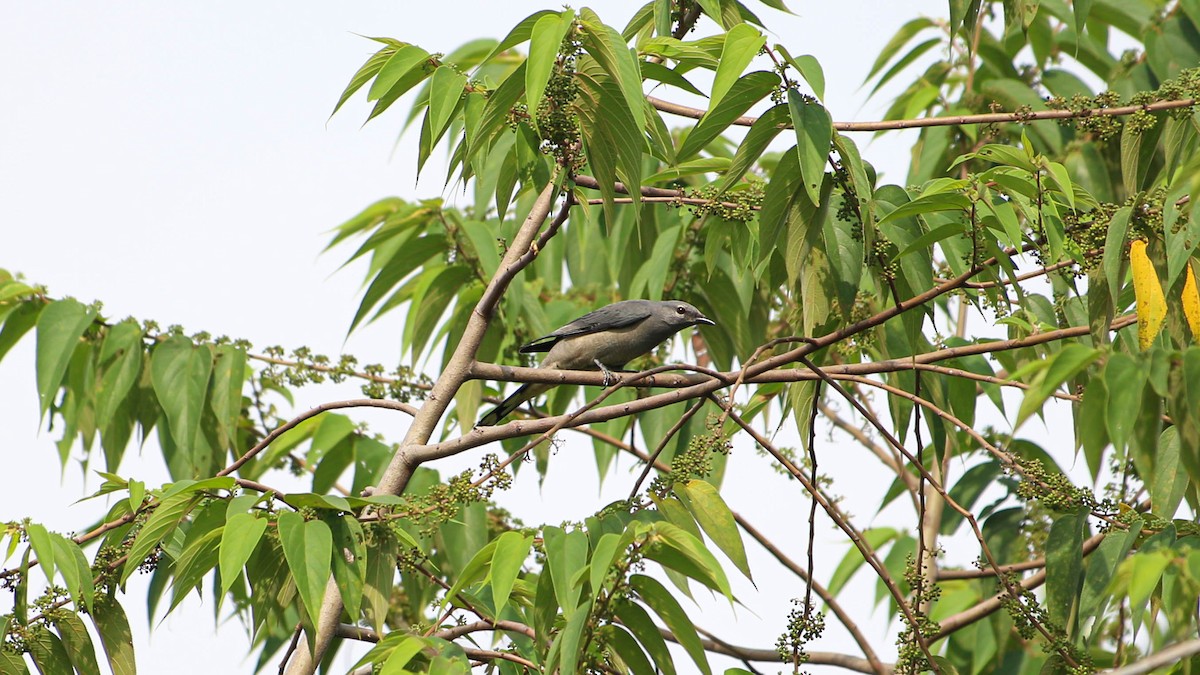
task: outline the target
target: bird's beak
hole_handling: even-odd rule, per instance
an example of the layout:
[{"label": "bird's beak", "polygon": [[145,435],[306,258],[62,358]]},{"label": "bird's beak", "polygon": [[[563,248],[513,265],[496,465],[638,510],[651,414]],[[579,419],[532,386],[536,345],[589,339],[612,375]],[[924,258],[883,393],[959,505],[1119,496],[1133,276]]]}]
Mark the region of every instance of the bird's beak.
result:
[{"label": "bird's beak", "polygon": [[703,316],[699,316],[696,320],[696,324],[704,324],[714,326],[717,324],[714,321]]}]

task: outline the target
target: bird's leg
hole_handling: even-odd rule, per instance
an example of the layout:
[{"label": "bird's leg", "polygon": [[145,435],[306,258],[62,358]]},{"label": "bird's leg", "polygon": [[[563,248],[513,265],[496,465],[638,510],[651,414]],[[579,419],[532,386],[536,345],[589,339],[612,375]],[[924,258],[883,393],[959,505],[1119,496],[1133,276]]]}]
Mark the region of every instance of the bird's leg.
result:
[{"label": "bird's leg", "polygon": [[593,359],[593,363],[603,372],[604,376],[603,386],[607,387],[610,385],[613,375],[612,371],[604,364],[597,359]]}]

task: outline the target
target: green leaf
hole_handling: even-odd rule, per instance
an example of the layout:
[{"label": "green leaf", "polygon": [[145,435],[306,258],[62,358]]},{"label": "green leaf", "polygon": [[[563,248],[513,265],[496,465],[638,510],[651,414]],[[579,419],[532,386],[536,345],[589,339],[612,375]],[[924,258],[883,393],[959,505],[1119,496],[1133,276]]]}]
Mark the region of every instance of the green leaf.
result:
[{"label": "green leaf", "polygon": [[586,534],[580,531],[567,532],[557,527],[547,527],[542,530],[546,559],[546,564],[551,574],[555,596],[563,612],[564,617],[569,618],[575,614],[580,604],[581,587],[572,583],[575,574],[587,566],[588,541]]},{"label": "green leaf", "polygon": [[697,96],[706,95],[675,69],[668,68],[660,63],[649,61],[641,61],[639,64],[643,77],[670,85]]},{"label": "green leaf", "polygon": [[771,142],[785,127],[791,121],[788,106],[781,104],[768,109],[756,120],[740,143],[728,168],[718,187],[718,193],[722,193],[735,185],[755,163],[759,161]]},{"label": "green leaf", "polygon": [[608,644],[634,675],[655,675],[655,668],[632,635],[624,629],[615,624],[609,624],[601,627],[600,634],[604,640]]},{"label": "green leaf", "polygon": [[37,322],[36,367],[38,389],[40,404],[40,413],[43,417],[53,402],[79,340],[95,318],[95,310],[73,299],[65,299],[48,305],[42,310]]},{"label": "green leaf", "polygon": [[957,192],[936,192],[926,194],[902,205],[880,218],[878,224],[883,224],[891,221],[914,216],[949,211],[962,211],[970,208],[971,202],[969,198]]},{"label": "green leaf", "polygon": [[[210,506],[203,509],[193,522],[188,532],[182,552],[176,558],[171,581],[172,594],[170,610],[174,610],[187,596],[189,592],[199,586],[204,576],[217,567],[219,563],[218,559],[223,527],[224,509]],[[201,526],[203,520],[207,520],[208,526]]]},{"label": "green leaf", "polygon": [[160,545],[195,505],[200,497],[192,492],[173,495],[162,500],[139,532],[130,549],[121,575],[122,586],[138,567],[156,547]]},{"label": "green leaf", "polygon": [[765,38],[758,30],[747,24],[741,23],[734,26],[726,34],[722,51],[714,77],[709,104],[710,108],[717,105],[729,91],[765,44]]},{"label": "green leaf", "polygon": [[242,401],[242,389],[245,376],[246,356],[245,350],[231,345],[216,345],[211,391],[209,395],[209,406],[217,421],[218,440],[221,450],[229,450],[235,447],[237,440],[237,427],[241,417]]},{"label": "green leaf", "polygon": [[305,521],[300,515],[286,510],[278,517],[278,530],[285,557],[306,612],[314,623],[321,607],[331,571],[332,534],[328,525],[319,520]]},{"label": "green leaf", "polygon": [[585,26],[582,41],[585,50],[599,63],[602,68],[617,84],[624,98],[628,112],[632,115],[638,129],[645,128],[644,96],[642,90],[641,71],[636,58],[619,32],[602,22],[592,10],[584,8],[580,10],[581,23]]},{"label": "green leaf", "polygon": [[266,519],[258,517],[250,513],[233,513],[228,519],[222,533],[219,554],[219,567],[222,586],[220,590],[222,595],[226,594],[238,578],[243,568],[256,547],[267,527]]},{"label": "green leaf", "polygon": [[100,594],[95,601],[95,611],[88,614],[96,628],[108,660],[109,665],[114,675],[136,675],[136,663],[131,632],[128,620],[122,607],[115,599],[106,594]]},{"label": "green leaf", "polygon": [[70,612],[64,612],[55,616],[54,625],[72,665],[78,675],[100,675],[99,665],[96,658],[95,649],[85,626],[77,614]]},{"label": "green leaf", "polygon": [[742,76],[716,106],[710,107],[707,113],[688,134],[684,140],[677,156],[682,161],[690,158],[705,147],[753,105],[768,95],[779,84],[779,77],[773,73],[764,71],[755,71]]},{"label": "green leaf", "polygon": [[[155,393],[166,417],[171,436],[183,455],[190,458],[197,447],[201,420],[205,404],[213,360],[211,347],[207,345],[194,345],[190,339],[181,335],[175,335],[156,346],[151,355],[151,379]],[[199,468],[194,461],[188,461],[194,470]],[[176,478],[192,478],[193,476],[172,476]]]},{"label": "green leaf", "polygon": [[657,613],[674,635],[680,644],[705,675],[711,675],[711,669],[695,627],[683,609],[671,594],[656,580],[645,575],[635,574],[629,577],[630,586],[647,605]]},{"label": "green leaf", "polygon": [[795,68],[810,86],[818,100],[823,99],[825,90],[825,78],[823,70],[818,60],[810,55],[803,55],[794,59],[783,44],[776,44],[774,50],[784,58],[785,62]]},{"label": "green leaf", "polygon": [[1157,450],[1154,454],[1154,474],[1149,484],[1152,513],[1168,520],[1174,517],[1182,501],[1189,483],[1188,475],[1181,461],[1179,433],[1178,427],[1172,426],[1163,430],[1158,443]]},{"label": "green leaf", "polygon": [[903,46],[924,29],[936,27],[930,18],[922,17],[911,20],[903,25],[882,49],[870,69],[864,81],[870,81],[879,71],[882,67],[888,63]]},{"label": "green leaf", "polygon": [[1052,524],[1046,543],[1047,598],[1046,603],[1051,620],[1057,625],[1066,628],[1072,636],[1075,632],[1082,577],[1083,557],[1082,546],[1087,524],[1087,513],[1085,509],[1056,518]]},{"label": "green leaf", "polygon": [[96,395],[96,406],[97,424],[102,430],[108,427],[118,408],[136,383],[142,372],[143,336],[142,329],[136,321],[129,319],[116,324],[109,328],[100,351],[99,366],[103,369]]},{"label": "green leaf", "polygon": [[1128,443],[1133,429],[1137,408],[1140,404],[1145,381],[1145,373],[1134,358],[1126,352],[1118,352],[1111,355],[1104,369],[1104,378],[1108,395],[1108,410],[1106,421],[1110,440],[1118,450],[1123,450]]},{"label": "green leaf", "polygon": [[719,591],[732,601],[733,596],[728,580],[722,567],[701,541],[681,528],[665,522],[659,522],[654,525],[656,537],[652,544],[643,549],[648,558],[696,580],[714,590]]},{"label": "green leaf", "polygon": [[41,303],[34,301],[22,303],[6,317],[1,317],[4,326],[0,330],[0,360],[4,357],[28,330],[34,327],[42,310],[46,306]]},{"label": "green leaf", "polygon": [[389,527],[374,531],[375,544],[368,551],[363,604],[369,622],[376,631],[381,631],[385,622],[395,578],[397,557],[400,552],[398,541]]},{"label": "green leaf", "polygon": [[368,93],[368,101],[376,101],[388,95],[390,89],[408,72],[430,57],[429,53],[414,45],[405,45],[394,52],[381,67]]},{"label": "green leaf", "polygon": [[696,479],[675,485],[675,492],[685,497],[684,502],[700,526],[708,536],[748,579],[753,580],[740,532],[732,513],[714,486],[706,481]]},{"label": "green leaf", "polygon": [[1069,343],[1060,350],[1051,356],[1042,375],[1025,393],[1014,427],[1019,427],[1030,415],[1042,411],[1045,401],[1064,384],[1068,382],[1103,355],[1100,351],[1077,343]]},{"label": "green leaf", "polygon": [[367,567],[367,549],[363,527],[352,514],[347,513],[340,516],[322,515],[331,529],[333,544],[332,571],[334,580],[342,597],[347,614],[357,620],[361,613]]},{"label": "green leaf", "polygon": [[730,165],[730,160],[723,157],[704,157],[681,163],[674,167],[667,168],[644,179],[645,184],[678,180],[682,177],[708,173],[718,173],[727,169]]},{"label": "green leaf", "polygon": [[47,629],[35,630],[27,641],[30,656],[41,675],[72,675],[74,671],[68,654],[61,640]]},{"label": "green leaf", "polygon": [[497,615],[501,614],[506,606],[514,584],[528,555],[532,539],[517,531],[508,531],[498,537],[495,552],[493,556],[490,573],[494,608]]},{"label": "green leaf", "polygon": [[395,52],[396,48],[392,46],[387,46],[374,54],[363,64],[351,79],[340,96],[330,116],[332,118],[348,99],[366,83],[374,77]]},{"label": "green leaf", "polygon": [[53,544],[50,534],[41,524],[31,523],[25,527],[25,531],[37,560],[45,575],[48,583],[53,584],[56,567],[56,548]]},{"label": "green leaf", "polygon": [[28,675],[29,671],[27,666],[23,659],[18,655],[6,650],[0,650],[0,671],[8,675]]},{"label": "green leaf", "polygon": [[536,113],[539,107],[564,39],[574,24],[575,14],[573,10],[567,9],[558,14],[548,14],[543,16],[533,25],[530,37],[529,53],[526,60],[525,76],[525,90],[526,104],[531,116],[536,124]]},{"label": "green leaf", "polygon": [[79,545],[63,536],[52,532],[50,536],[55,550],[55,560],[73,601],[83,610],[91,611],[95,592],[95,588],[91,566],[82,551]]},{"label": "green leaf", "polygon": [[832,119],[829,114],[819,102],[806,98],[794,89],[788,89],[788,107],[797,138],[797,148],[801,175],[805,189],[814,204],[821,204],[821,188],[832,141]]},{"label": "green leaf", "polygon": [[626,600],[620,600],[615,605],[615,613],[621,623],[629,629],[653,661],[658,670],[665,675],[675,675],[676,671],[672,658],[665,642],[651,618],[644,608],[637,604]]}]

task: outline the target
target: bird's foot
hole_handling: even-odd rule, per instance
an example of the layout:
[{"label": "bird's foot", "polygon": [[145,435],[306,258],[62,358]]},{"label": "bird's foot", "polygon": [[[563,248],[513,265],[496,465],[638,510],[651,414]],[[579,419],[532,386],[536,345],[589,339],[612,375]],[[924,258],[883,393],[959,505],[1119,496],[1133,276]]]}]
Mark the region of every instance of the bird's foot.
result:
[{"label": "bird's foot", "polygon": [[593,363],[604,373],[603,387],[608,387],[611,383],[613,379],[613,373],[608,367],[597,359],[593,359]]}]

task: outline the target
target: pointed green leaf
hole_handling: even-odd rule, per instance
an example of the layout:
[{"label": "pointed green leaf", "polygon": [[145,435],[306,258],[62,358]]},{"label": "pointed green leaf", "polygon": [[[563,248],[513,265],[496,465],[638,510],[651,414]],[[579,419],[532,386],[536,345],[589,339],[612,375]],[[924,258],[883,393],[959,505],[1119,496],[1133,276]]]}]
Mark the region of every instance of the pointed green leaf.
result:
[{"label": "pointed green leaf", "polygon": [[212,388],[209,398],[209,406],[217,421],[218,437],[222,451],[233,448],[237,440],[236,434],[242,408],[242,390],[246,368],[246,353],[244,349],[230,345],[216,345],[212,380]]},{"label": "pointed green leaf", "polygon": [[701,671],[706,675],[711,675],[711,668],[705,655],[704,649],[694,625],[678,602],[658,581],[645,575],[635,574],[629,578],[630,586],[646,604],[657,613]]},{"label": "pointed green leaf", "polygon": [[331,529],[333,545],[332,573],[342,598],[347,614],[357,620],[361,612],[367,568],[367,551],[364,531],[361,524],[349,512],[344,515],[325,518]]},{"label": "pointed green leaf", "polygon": [[767,96],[779,84],[779,77],[773,73],[764,71],[755,71],[742,76],[716,106],[710,107],[707,113],[687,135],[678,153],[678,159],[682,161],[690,158],[706,146],[753,105]]},{"label": "pointed green leaf", "polygon": [[363,604],[367,619],[376,631],[381,631],[385,622],[395,578],[397,558],[400,550],[397,540],[390,528],[378,528],[373,532],[374,544],[368,551]]},{"label": "pointed green leaf", "polygon": [[820,195],[825,169],[832,143],[832,119],[822,105],[815,100],[807,99],[794,89],[788,89],[788,107],[797,138],[797,148],[802,179],[806,191],[814,204],[820,204]]},{"label": "pointed green leaf", "polygon": [[133,640],[128,620],[122,607],[116,600],[106,594],[102,594],[95,599],[95,610],[89,616],[96,628],[108,660],[109,665],[114,675],[136,675],[136,662],[134,654]]},{"label": "pointed green leaf", "polygon": [[1046,543],[1046,554],[1047,590],[1046,603],[1050,618],[1059,626],[1066,628],[1070,634],[1074,634],[1076,623],[1072,620],[1077,618],[1079,596],[1081,589],[1082,561],[1082,546],[1087,524],[1087,511],[1079,511],[1056,518],[1052,525]]},{"label": "pointed green leaf", "polygon": [[394,52],[381,67],[368,93],[368,101],[374,101],[383,98],[396,83],[408,72],[430,57],[429,53],[414,45],[405,45]]},{"label": "pointed green leaf", "polygon": [[180,493],[166,498],[157,506],[140,531],[130,549],[121,576],[121,583],[124,584],[137,568],[147,557],[174,529],[195,505],[199,497],[192,493]]},{"label": "pointed green leaf", "polygon": [[439,138],[444,131],[461,99],[468,80],[467,76],[450,66],[443,65],[436,69],[431,78],[429,94],[429,122],[433,138]]},{"label": "pointed green leaf", "polygon": [[711,483],[698,479],[675,485],[677,495],[682,490],[684,502],[700,526],[708,536],[748,579],[753,581],[742,539],[738,527],[731,511],[716,489]]},{"label": "pointed green leaf", "polygon": [[96,658],[95,649],[85,626],[77,614],[70,612],[65,612],[55,616],[54,625],[72,665],[78,675],[100,675],[99,665]]},{"label": "pointed green leaf", "polygon": [[1044,402],[1063,385],[1071,380],[1102,355],[1100,351],[1077,343],[1069,343],[1051,357],[1044,373],[1026,392],[1013,428],[1019,427],[1030,415],[1042,411]]},{"label": "pointed green leaf", "polygon": [[332,536],[329,526],[319,520],[305,521],[300,515],[286,510],[278,517],[278,530],[285,557],[306,612],[313,621],[321,607],[331,570]]},{"label": "pointed green leaf", "polygon": [[354,75],[340,96],[330,116],[335,115],[348,99],[366,83],[374,77],[395,52],[396,48],[392,46],[387,46],[374,54],[364,63]]},{"label": "pointed green leaf", "polygon": [[36,367],[38,390],[40,402],[40,413],[43,417],[50,406],[66,372],[68,365],[81,337],[95,317],[95,310],[73,299],[65,299],[48,305],[42,310],[37,322]]},{"label": "pointed green leaf", "polygon": [[517,531],[507,531],[498,538],[490,573],[494,608],[498,616],[502,613],[506,606],[514,584],[528,555],[532,539]]},{"label": "pointed green leaf", "polygon": [[73,675],[73,668],[68,654],[61,640],[47,629],[35,630],[27,640],[30,655],[39,672],[43,675]]},{"label": "pointed green leaf", "polygon": [[623,600],[615,603],[615,614],[622,624],[629,629],[663,675],[675,675],[676,671],[672,658],[664,640],[651,618],[644,608],[633,602]]},{"label": "pointed green leaf", "polygon": [[572,583],[575,574],[587,566],[588,541],[586,534],[580,531],[567,532],[557,527],[546,527],[543,531],[544,544],[547,563],[552,579],[556,598],[565,616],[569,618],[574,615],[580,603],[581,587]]},{"label": "pointed green leaf", "polygon": [[256,547],[267,527],[266,519],[257,517],[250,513],[233,513],[228,519],[222,532],[219,553],[219,567],[222,585],[221,594],[226,594],[238,578],[243,568]]},{"label": "pointed green leaf", "polygon": [[568,9],[558,14],[548,14],[540,18],[533,26],[530,36],[529,54],[526,59],[525,76],[525,88],[526,104],[531,117],[535,118],[548,82],[551,76],[564,39],[574,23],[575,11]]},{"label": "pointed green leaf", "polygon": [[25,529],[31,547],[42,570],[50,584],[54,584],[54,576],[56,569],[56,549],[48,531],[42,525],[35,523],[30,523]]},{"label": "pointed green leaf", "polygon": [[142,369],[143,335],[142,329],[136,321],[129,319],[116,324],[109,328],[101,349],[98,366],[103,369],[96,395],[96,406],[97,424],[102,430],[108,426],[118,408],[140,377]]},{"label": "pointed green leaf", "polygon": [[[212,350],[208,345],[194,345],[190,339],[181,335],[175,335],[156,346],[151,355],[151,379],[155,393],[166,417],[172,438],[178,447],[179,451],[189,457],[196,449],[212,366]],[[174,476],[178,478],[193,476]]]},{"label": "pointed green leaf", "polygon": [[628,111],[632,116],[638,129],[644,128],[645,124],[641,71],[636,58],[619,32],[602,22],[592,10],[583,7],[580,12],[580,18],[585,30],[582,39],[584,48],[600,64],[603,69],[617,84],[624,98]]},{"label": "pointed green leaf", "polygon": [[655,675],[656,671],[646,654],[638,644],[631,634],[616,624],[601,626],[600,633],[602,637],[634,675]]},{"label": "pointed green leaf", "polygon": [[741,22],[727,32],[712,87],[709,108],[717,105],[729,91],[765,44],[765,38],[758,30],[747,24]]},{"label": "pointed green leaf", "polygon": [[55,533],[49,533],[55,549],[55,560],[73,601],[83,610],[91,611],[95,592],[95,586],[91,567],[79,545],[63,536]]}]

